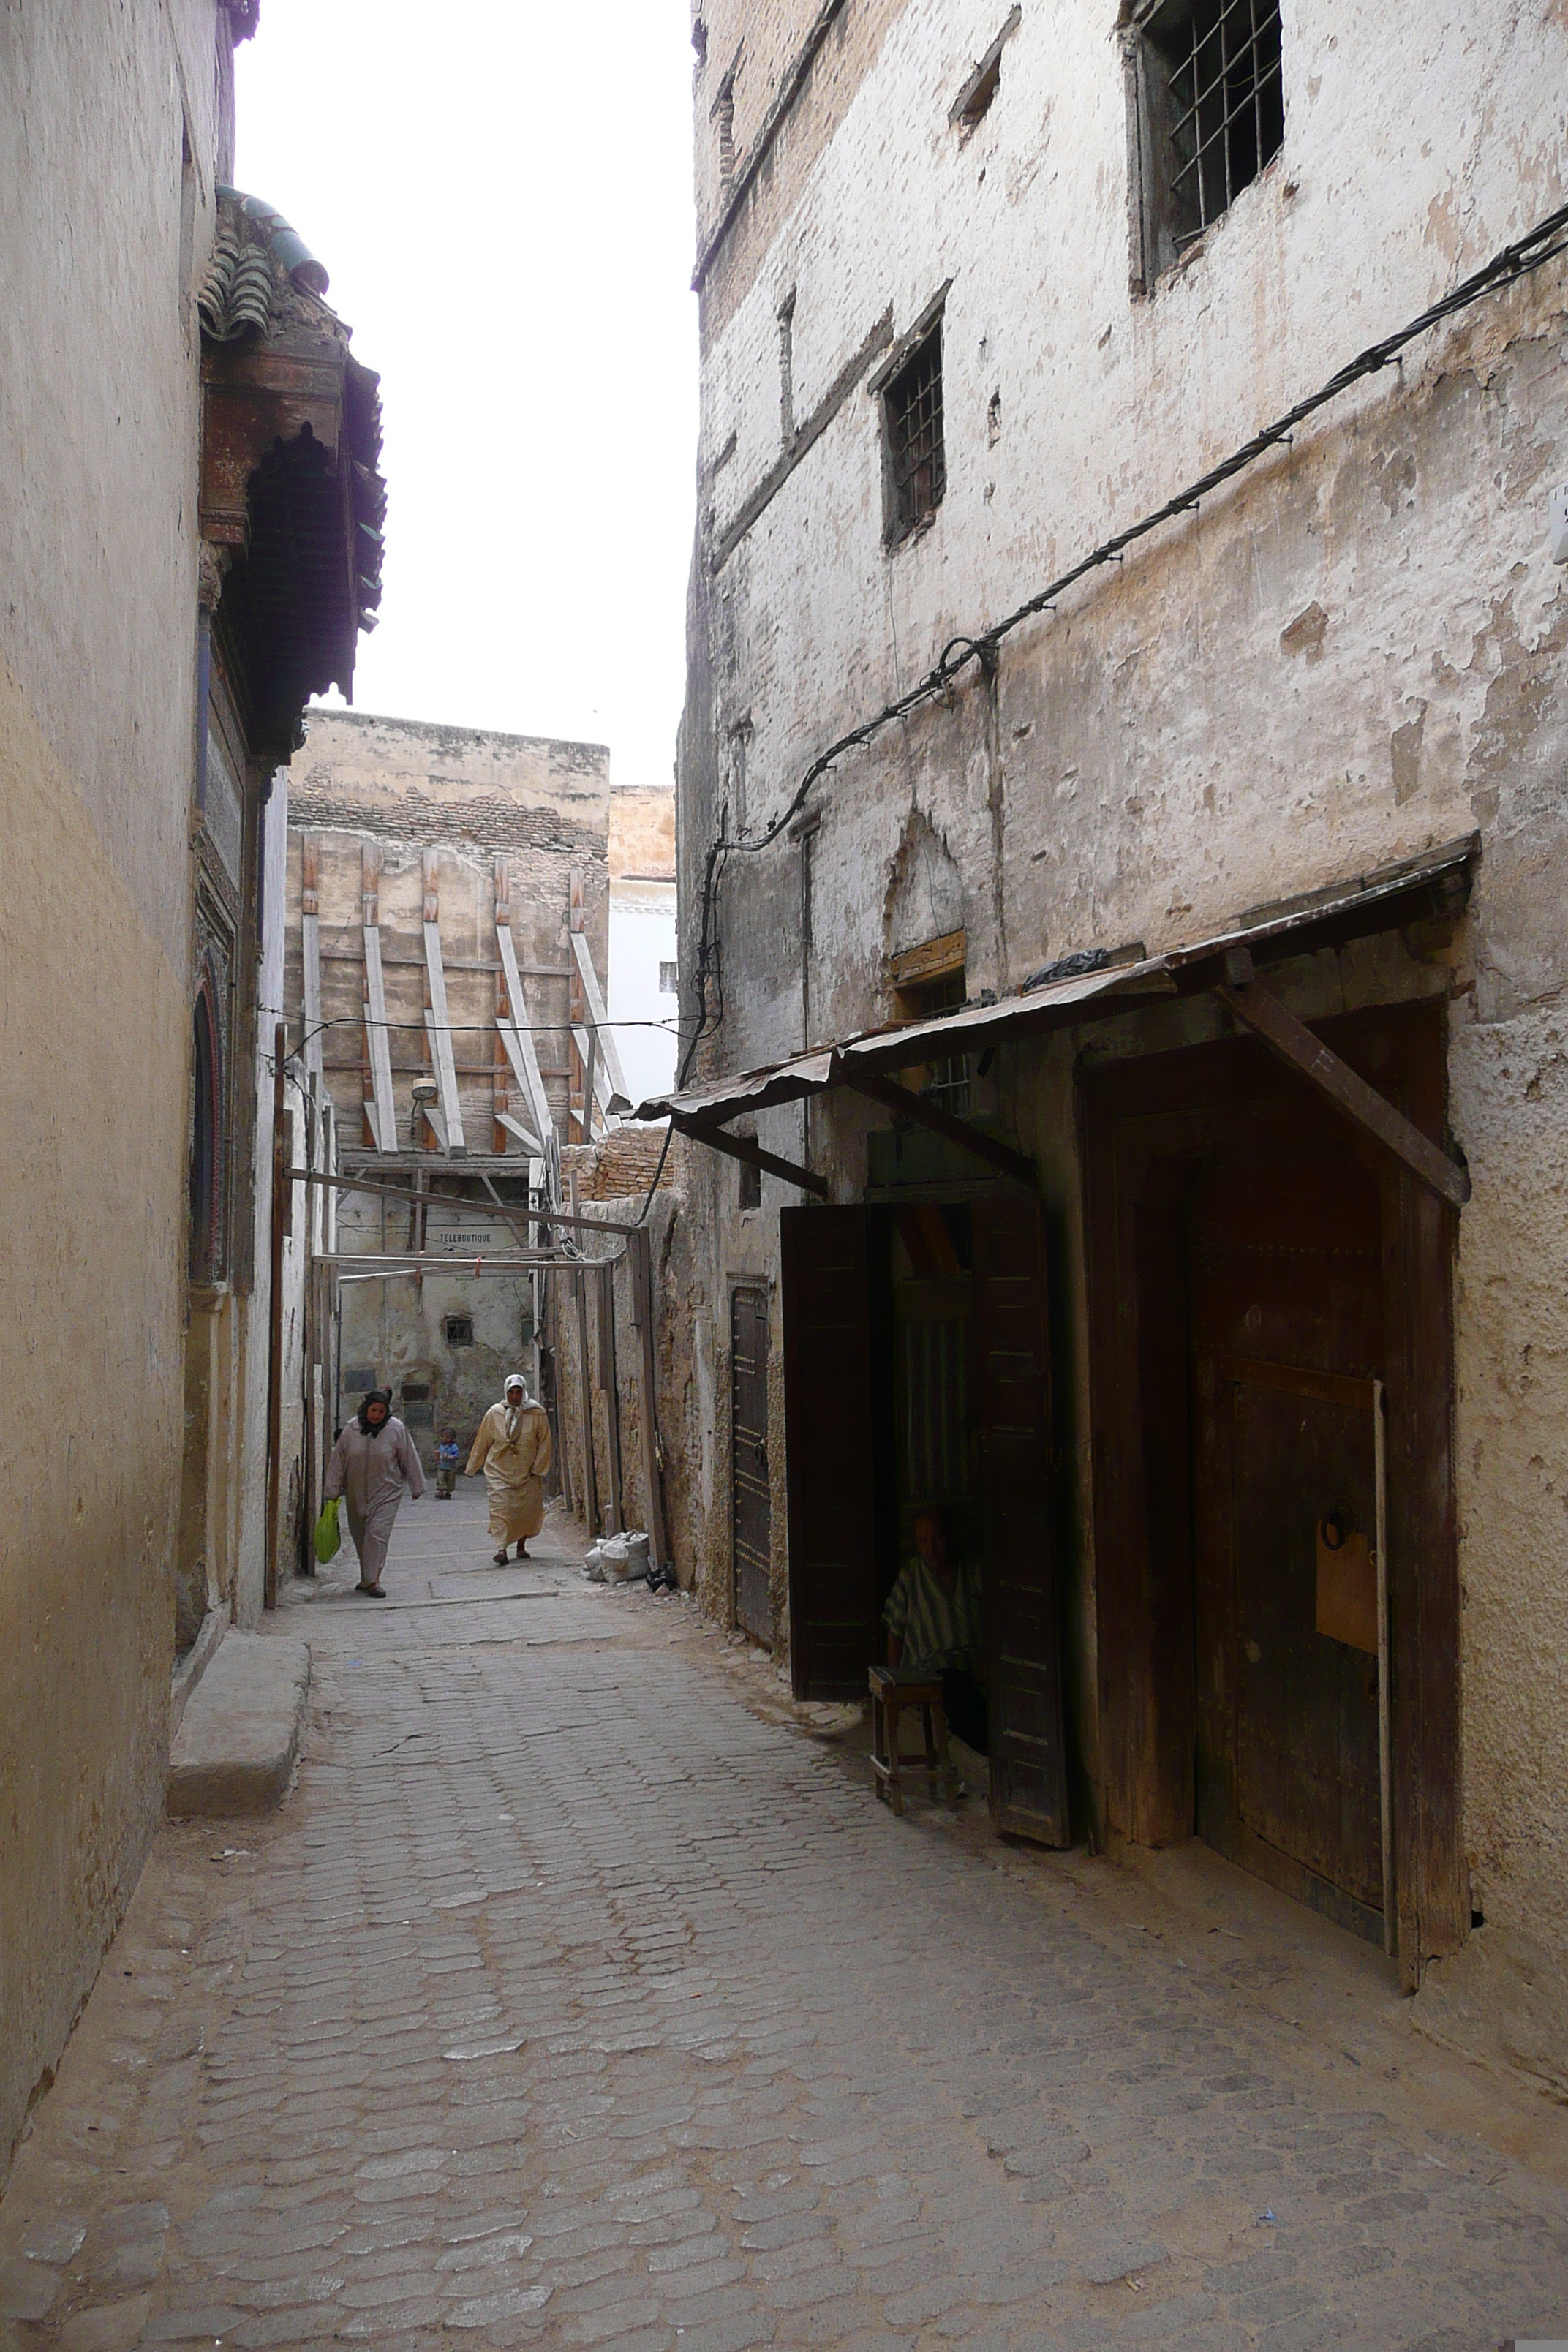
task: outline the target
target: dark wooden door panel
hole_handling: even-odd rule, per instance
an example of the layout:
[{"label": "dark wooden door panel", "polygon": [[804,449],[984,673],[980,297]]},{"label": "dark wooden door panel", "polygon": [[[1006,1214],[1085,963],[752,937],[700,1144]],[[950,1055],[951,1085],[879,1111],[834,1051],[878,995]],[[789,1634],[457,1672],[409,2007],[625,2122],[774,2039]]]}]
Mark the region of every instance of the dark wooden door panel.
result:
[{"label": "dark wooden door panel", "polygon": [[1061,1846],[1069,1843],[1062,1716],[1058,1619],[1051,1536],[1047,1307],[1040,1203],[1033,1195],[1004,1190],[974,1209],[974,1348],[987,1628],[992,1811],[997,1827]]},{"label": "dark wooden door panel", "polygon": [[877,1563],[868,1213],[858,1206],[785,1207],[781,1213],[782,1297],[784,1368],[792,1680],[797,1696],[842,1698],[864,1696],[877,1630]]},{"label": "dark wooden door panel", "polygon": [[1365,1533],[1375,1518],[1370,1379],[1383,1373],[1384,1320],[1380,1192],[1357,1154],[1307,1098],[1292,1103],[1267,1141],[1240,1129],[1194,1172],[1188,1194],[1188,1280],[1196,1401],[1193,1486],[1198,1706],[1197,1829],[1215,1845],[1367,1933],[1381,1933],[1382,1865],[1376,1680],[1365,1655],[1316,1631],[1317,1528],[1331,1514]]},{"label": "dark wooden door panel", "polygon": [[1376,1661],[1316,1630],[1317,1526],[1332,1513],[1364,1533],[1376,1524],[1371,1410],[1227,1381],[1234,1417],[1234,1543],[1237,1663],[1236,1809],[1241,1824],[1373,1910],[1382,1908]]},{"label": "dark wooden door panel", "polygon": [[771,1645],[773,1638],[771,1600],[771,1493],[767,1446],[768,1386],[768,1307],[765,1291],[747,1286],[735,1288],[731,1300],[732,1534],[737,1620],[753,1640]]}]

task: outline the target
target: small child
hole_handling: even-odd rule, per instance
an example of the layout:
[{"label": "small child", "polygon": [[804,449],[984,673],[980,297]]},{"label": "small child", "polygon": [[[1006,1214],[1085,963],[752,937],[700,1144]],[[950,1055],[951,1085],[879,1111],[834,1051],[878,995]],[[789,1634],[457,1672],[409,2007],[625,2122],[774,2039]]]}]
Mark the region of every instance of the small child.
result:
[{"label": "small child", "polygon": [[436,1452],[437,1465],[436,1492],[437,1499],[452,1499],[455,1489],[455,1479],[461,1457],[454,1428],[446,1427],[441,1430]]}]

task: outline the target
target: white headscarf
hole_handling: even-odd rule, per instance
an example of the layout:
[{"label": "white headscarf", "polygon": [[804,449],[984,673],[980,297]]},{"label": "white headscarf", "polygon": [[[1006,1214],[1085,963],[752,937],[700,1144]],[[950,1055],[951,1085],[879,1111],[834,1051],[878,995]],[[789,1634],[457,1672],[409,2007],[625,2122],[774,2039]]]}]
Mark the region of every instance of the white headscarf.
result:
[{"label": "white headscarf", "polygon": [[[520,1425],[521,1412],[527,1408],[529,1401],[526,1382],[521,1374],[514,1373],[507,1377],[503,1388],[503,1399],[506,1420],[506,1437],[509,1444],[515,1443]],[[512,1402],[513,1391],[521,1392],[517,1403]]]}]

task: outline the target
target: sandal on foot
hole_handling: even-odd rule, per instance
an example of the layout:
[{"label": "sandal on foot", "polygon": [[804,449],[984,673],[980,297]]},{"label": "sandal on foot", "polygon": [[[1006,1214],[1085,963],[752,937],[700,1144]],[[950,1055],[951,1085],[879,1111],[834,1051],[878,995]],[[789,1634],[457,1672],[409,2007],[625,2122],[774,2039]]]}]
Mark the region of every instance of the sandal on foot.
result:
[{"label": "sandal on foot", "polygon": [[492,1556],[493,1564],[500,1566],[508,1564],[508,1554],[504,1548],[502,1550]]},{"label": "sandal on foot", "polygon": [[379,1583],[370,1584],[360,1582],[353,1589],[360,1596],[379,1599],[387,1598],[383,1588]]}]

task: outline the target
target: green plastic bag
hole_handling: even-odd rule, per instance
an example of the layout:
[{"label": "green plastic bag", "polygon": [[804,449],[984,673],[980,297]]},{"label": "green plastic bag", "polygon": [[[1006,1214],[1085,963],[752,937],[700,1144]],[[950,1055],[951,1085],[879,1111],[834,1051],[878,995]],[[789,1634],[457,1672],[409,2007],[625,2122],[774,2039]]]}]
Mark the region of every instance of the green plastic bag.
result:
[{"label": "green plastic bag", "polygon": [[333,1497],[327,1501],[314,1531],[314,1548],[317,1559],[323,1564],[331,1561],[338,1553],[342,1540],[339,1521],[339,1498]]}]

